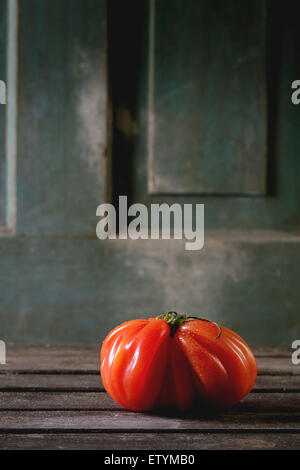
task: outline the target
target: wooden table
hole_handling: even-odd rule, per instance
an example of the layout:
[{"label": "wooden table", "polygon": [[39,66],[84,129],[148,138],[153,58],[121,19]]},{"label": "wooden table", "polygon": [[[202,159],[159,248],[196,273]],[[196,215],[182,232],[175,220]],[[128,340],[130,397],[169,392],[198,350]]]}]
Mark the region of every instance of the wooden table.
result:
[{"label": "wooden table", "polygon": [[229,410],[213,414],[191,414],[187,416],[176,416],[128,412],[115,403],[104,391],[98,371],[99,365],[99,347],[92,345],[67,346],[63,345],[49,346],[7,345],[7,365],[0,365],[0,449],[94,449],[119,450],[123,449],[166,450],[179,449],[184,450],[207,449],[300,449],[300,366],[291,365],[291,352],[277,349],[262,349],[255,351],[260,369],[254,390],[240,404]]}]

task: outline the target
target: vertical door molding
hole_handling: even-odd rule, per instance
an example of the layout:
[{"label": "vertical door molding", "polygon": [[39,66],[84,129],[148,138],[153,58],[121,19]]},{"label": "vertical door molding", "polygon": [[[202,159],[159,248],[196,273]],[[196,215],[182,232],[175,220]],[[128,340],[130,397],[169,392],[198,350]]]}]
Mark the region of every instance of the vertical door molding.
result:
[{"label": "vertical door molding", "polygon": [[1,38],[3,42],[1,48],[5,56],[2,64],[1,79],[6,83],[6,104],[1,106],[0,111],[3,117],[2,136],[2,141],[3,145],[0,152],[1,164],[1,202],[0,225],[0,235],[11,235],[15,234],[16,228],[16,177],[17,155],[16,149],[17,133],[16,117],[17,113],[17,27],[18,23],[17,18],[17,0],[1,0],[4,17],[3,25],[4,33]]}]

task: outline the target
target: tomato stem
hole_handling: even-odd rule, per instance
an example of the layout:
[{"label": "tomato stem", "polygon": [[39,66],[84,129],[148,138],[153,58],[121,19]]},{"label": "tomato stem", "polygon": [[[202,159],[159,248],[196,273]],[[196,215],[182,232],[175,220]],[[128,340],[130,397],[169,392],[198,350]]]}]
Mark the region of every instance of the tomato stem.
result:
[{"label": "tomato stem", "polygon": [[209,322],[217,326],[219,330],[219,332],[215,339],[219,339],[221,337],[222,333],[222,328],[216,323],[204,318],[187,316],[186,314],[178,314],[173,311],[167,312],[169,313],[159,315],[155,318],[165,320],[169,325],[171,330],[169,335],[173,336],[180,325],[184,323],[188,320],[191,319],[195,319],[203,321]]},{"label": "tomato stem", "polygon": [[158,319],[162,319],[166,321],[169,325],[171,330],[169,335],[173,336],[175,333],[178,327],[182,324],[187,320],[187,315],[183,314],[182,315],[178,314],[172,311],[165,314],[162,314],[156,317]]}]

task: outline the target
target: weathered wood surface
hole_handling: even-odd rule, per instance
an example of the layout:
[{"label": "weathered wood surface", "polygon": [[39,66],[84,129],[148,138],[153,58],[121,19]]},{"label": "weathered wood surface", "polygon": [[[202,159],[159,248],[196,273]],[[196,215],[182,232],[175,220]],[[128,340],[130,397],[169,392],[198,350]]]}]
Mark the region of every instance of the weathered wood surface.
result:
[{"label": "weathered wood surface", "polygon": [[183,417],[177,417],[173,415],[162,415],[113,410],[89,411],[85,410],[73,411],[64,410],[38,411],[23,411],[17,410],[1,411],[0,431],[23,432],[33,431],[37,432],[54,431],[62,432],[67,431],[99,432],[120,431],[124,432],[137,431],[153,431],[157,432],[164,431],[205,431],[209,432],[218,431],[260,432],[265,431],[276,432],[300,432],[300,412],[276,412],[264,411],[246,412],[232,409],[228,411],[213,413],[204,410],[200,413],[191,414]]},{"label": "weathered wood surface", "polygon": [[[24,370],[22,373],[12,373],[0,374],[0,390],[26,392],[32,391],[36,392],[45,391],[70,392],[74,391],[79,392],[96,392],[104,390],[101,379],[98,372],[94,374],[80,374],[74,373],[68,374],[28,373],[24,374]],[[252,392],[300,392],[300,375],[288,376],[290,375],[282,376],[271,375],[269,376],[258,376]]]},{"label": "weathered wood surface", "polygon": [[[43,371],[49,373],[78,373],[82,374],[87,373],[99,374],[100,362],[100,351],[101,343],[97,345],[90,344],[85,346],[79,345],[66,346],[62,345],[49,346],[25,345],[12,344],[7,346],[7,364],[0,367],[0,374],[8,371],[21,372],[34,372]],[[300,375],[300,368],[292,364],[291,358],[292,350],[274,348],[272,353],[272,348],[268,348],[265,355],[263,349],[259,348],[257,353],[258,371],[258,375]]]},{"label": "weathered wood surface", "polygon": [[145,433],[104,433],[66,433],[12,434],[0,434],[0,449],[34,449],[38,450],[51,449],[57,450],[70,449],[95,450],[99,449],[110,450],[157,450],[249,450],[255,449],[259,450],[300,449],[300,434],[268,434],[264,433],[254,434],[243,434],[234,432],[225,434],[217,433],[181,433],[183,432],[162,433],[158,434],[149,432]]},{"label": "weathered wood surface", "polygon": [[10,344],[9,347],[11,362],[0,368],[0,449],[127,449],[298,449],[300,442],[300,373],[291,374],[286,372],[290,366],[289,351],[278,348],[258,349],[257,354],[263,375],[258,376],[254,389],[243,401],[232,408],[224,411],[209,410],[198,407],[186,413],[169,412],[137,413],[125,410],[111,399],[103,389],[98,370],[98,345],[23,346]]},{"label": "weathered wood surface", "polygon": [[62,373],[67,372],[80,372],[81,374],[88,373],[99,372],[100,362],[100,342],[99,345],[92,344],[90,345],[72,345],[68,346],[62,345],[32,345],[8,344],[6,353],[7,357],[7,364],[0,367],[0,372],[11,371],[37,371]]},{"label": "weathered wood surface", "polygon": [[10,373],[8,374],[0,374],[0,389],[8,391],[35,391],[35,392],[48,390],[55,391],[98,392],[99,390],[104,391],[99,373],[90,375],[84,374],[85,375],[75,374],[39,374],[18,374]]},{"label": "weathered wood surface", "polygon": [[[52,410],[94,410],[98,411],[103,410],[123,410],[123,408],[118,404],[103,391],[91,392],[58,392],[55,388],[51,391],[43,392],[21,392],[17,391],[9,392],[0,392],[0,410],[37,410],[41,411]],[[239,404],[234,407],[232,411],[239,412],[261,412],[269,410],[275,412],[295,412],[300,411],[300,393],[251,393]]]},{"label": "weathered wood surface", "polygon": [[[101,379],[98,372],[95,374],[85,374],[81,375],[76,373],[68,374],[58,374],[22,373],[12,373],[0,374],[0,386],[1,390],[10,391],[28,392],[32,391],[37,392],[43,391],[72,392],[96,392],[104,390]],[[290,375],[282,376],[270,375],[272,376],[258,376],[252,392],[300,392],[300,375],[288,376]]]}]

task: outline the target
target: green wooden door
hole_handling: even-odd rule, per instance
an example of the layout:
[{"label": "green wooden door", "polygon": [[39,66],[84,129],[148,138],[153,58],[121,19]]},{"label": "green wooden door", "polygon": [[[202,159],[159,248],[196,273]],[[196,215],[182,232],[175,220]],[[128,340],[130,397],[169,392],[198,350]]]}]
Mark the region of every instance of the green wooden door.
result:
[{"label": "green wooden door", "polygon": [[[0,80],[6,75],[9,100],[0,110],[0,134],[6,143],[0,150],[3,227],[0,248],[1,339],[16,341],[101,341],[112,326],[128,319],[174,310],[205,316],[234,328],[250,342],[257,344],[289,344],[300,335],[299,318],[300,295],[298,287],[300,254],[299,217],[300,142],[299,137],[300,110],[291,103],[291,82],[300,77],[298,25],[292,9],[261,0],[226,1],[206,0],[133,0],[129,2],[96,0],[0,0],[1,19],[0,49],[10,53],[7,61],[0,61]],[[130,202],[151,203],[205,203],[205,244],[202,250],[195,252],[184,251],[184,240],[98,240],[95,235],[97,206],[106,201],[117,203],[119,195],[128,195]]]}]

